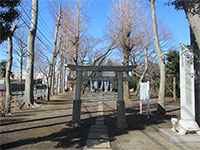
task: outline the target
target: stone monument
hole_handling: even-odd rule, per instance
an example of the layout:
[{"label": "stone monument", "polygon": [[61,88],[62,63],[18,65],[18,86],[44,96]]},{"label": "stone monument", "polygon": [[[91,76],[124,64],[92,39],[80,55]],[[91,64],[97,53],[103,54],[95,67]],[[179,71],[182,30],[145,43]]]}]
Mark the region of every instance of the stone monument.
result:
[{"label": "stone monument", "polygon": [[190,49],[183,45],[181,50],[180,53],[180,95],[180,109],[181,117],[179,121],[177,119],[177,125],[175,129],[180,135],[184,135],[189,132],[195,132],[199,134],[200,134],[200,129],[196,121],[195,120],[195,98],[194,79],[195,77],[194,72],[194,68],[193,53]]}]

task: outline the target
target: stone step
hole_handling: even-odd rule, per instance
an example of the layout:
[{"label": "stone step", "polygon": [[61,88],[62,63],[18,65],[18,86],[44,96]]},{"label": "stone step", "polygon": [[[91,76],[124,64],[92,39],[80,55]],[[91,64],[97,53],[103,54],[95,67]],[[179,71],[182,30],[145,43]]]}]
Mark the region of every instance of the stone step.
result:
[{"label": "stone step", "polygon": [[113,150],[110,148],[85,148],[87,149],[83,149],[86,150]]},{"label": "stone step", "polygon": [[98,149],[102,148],[106,149],[107,148],[111,148],[110,143],[108,140],[100,139],[88,139],[87,142],[87,148],[98,148]]},{"label": "stone step", "polygon": [[104,114],[104,112],[98,112],[98,115],[103,116]]},{"label": "stone step", "polygon": [[[87,146],[84,147],[84,150],[111,150],[110,141],[109,142],[108,131],[106,125],[104,123],[104,117],[98,117],[97,119],[96,117],[95,125],[92,125],[89,131],[87,142]],[[102,102],[98,102],[98,111],[100,111],[99,115],[104,115],[103,109],[104,111],[103,104]]]},{"label": "stone step", "polygon": [[179,135],[176,133],[175,133],[170,129],[160,128],[159,130],[163,135],[163,136],[167,138],[169,142],[174,144],[189,143],[200,143],[200,135],[194,134]]}]

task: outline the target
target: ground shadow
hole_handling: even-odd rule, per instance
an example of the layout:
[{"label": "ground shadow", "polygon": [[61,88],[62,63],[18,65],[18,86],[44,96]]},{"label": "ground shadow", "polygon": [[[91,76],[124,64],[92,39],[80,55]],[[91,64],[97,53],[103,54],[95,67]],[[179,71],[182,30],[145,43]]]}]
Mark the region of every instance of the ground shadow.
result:
[{"label": "ground shadow", "polygon": [[1,145],[0,148],[3,149],[15,148],[26,145],[39,143],[42,142],[48,141],[57,143],[54,148],[74,148],[78,149],[86,145],[87,134],[91,124],[93,124],[94,120],[94,118],[88,118],[83,120],[82,121],[81,126],[78,128],[73,128],[69,126],[67,126],[64,128],[63,128],[58,132],[53,133],[46,136],[38,137],[35,138],[35,137],[24,139],[17,140],[17,141],[4,144]]},{"label": "ground shadow", "polygon": [[[23,129],[14,131],[11,132],[14,132],[32,129],[58,125],[61,124],[67,123],[66,127],[65,128],[61,128],[60,131],[44,136],[40,137],[35,137],[23,139],[19,139],[13,142],[7,143],[4,144],[0,146],[0,148],[4,149],[15,148],[22,146],[33,144],[37,144],[37,143],[49,141],[50,142],[56,142],[55,149],[58,148],[80,149],[84,147],[86,144],[86,142],[89,130],[91,125],[94,124],[96,118],[101,116],[98,116],[98,111],[93,111],[89,112],[83,112],[83,114],[92,113],[96,113],[97,115],[95,118],[94,115],[89,115],[89,118],[83,119],[81,121],[80,127],[78,128],[73,128],[69,126],[70,122],[62,121],[64,122],[55,123],[33,127]],[[106,140],[112,141],[116,140],[115,137],[120,135],[127,134],[128,131],[139,130],[143,131],[147,126],[149,126],[158,125],[166,122],[170,120],[171,117],[175,117],[172,115],[158,115],[154,110],[150,118],[147,117],[147,115],[142,115],[138,114],[138,108],[136,107],[130,107],[126,109],[127,115],[127,120],[128,126],[127,130],[119,130],[116,125],[116,113],[115,109],[111,106],[107,105],[105,111],[104,119],[105,117],[105,123],[108,127],[109,139],[105,139],[101,141],[99,141],[99,143],[103,142]],[[46,117],[48,118],[43,118],[44,121],[49,119],[53,119],[50,117]],[[68,116],[66,115],[62,115],[64,116],[56,116],[59,117]],[[10,133],[8,131],[3,134]],[[28,120],[31,121],[36,121],[34,120]]]}]

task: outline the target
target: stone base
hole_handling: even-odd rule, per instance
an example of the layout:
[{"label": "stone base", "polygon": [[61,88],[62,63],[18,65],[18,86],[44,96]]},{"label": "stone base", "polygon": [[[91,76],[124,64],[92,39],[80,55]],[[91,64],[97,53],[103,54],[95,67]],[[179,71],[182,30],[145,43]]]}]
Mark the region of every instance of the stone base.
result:
[{"label": "stone base", "polygon": [[79,128],[80,127],[80,123],[72,123],[72,127],[75,128]]},{"label": "stone base", "polygon": [[160,132],[172,143],[178,143],[176,144],[181,143],[200,143],[200,136],[196,134],[195,134],[179,135],[171,130],[172,129],[159,129]]},{"label": "stone base", "polygon": [[124,130],[128,127],[126,118],[125,105],[124,101],[120,100],[118,100],[117,103],[117,127],[122,130]]},{"label": "stone base", "polygon": [[200,129],[196,121],[190,120],[180,120],[178,123],[177,129],[180,135],[184,135],[189,132],[196,132],[198,135],[200,131]]},{"label": "stone base", "polygon": [[81,101],[79,100],[73,100],[73,110],[72,119],[73,123],[78,124],[80,123],[80,116],[81,110],[80,109],[81,105]]},{"label": "stone base", "polygon": [[94,148],[110,148],[110,142],[106,140],[101,139],[97,140],[99,139],[92,140],[92,138],[90,141],[90,138],[87,142],[87,147]]}]

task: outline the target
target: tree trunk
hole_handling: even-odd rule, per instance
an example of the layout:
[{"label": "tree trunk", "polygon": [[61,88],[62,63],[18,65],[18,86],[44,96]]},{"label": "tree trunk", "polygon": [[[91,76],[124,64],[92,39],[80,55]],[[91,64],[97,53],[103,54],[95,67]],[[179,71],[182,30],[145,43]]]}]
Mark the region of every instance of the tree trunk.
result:
[{"label": "tree trunk", "polygon": [[20,85],[21,89],[20,87],[21,93],[23,96],[23,90],[24,90],[22,85],[23,73],[23,61],[24,53],[23,55],[23,50],[21,47],[20,52],[20,81],[21,87]]},{"label": "tree trunk", "polygon": [[195,38],[192,39],[195,40],[196,43],[198,47],[199,50],[200,48],[200,18],[199,14],[193,14],[190,12],[186,12],[187,17],[192,31]]},{"label": "tree trunk", "polygon": [[60,71],[60,82],[59,93],[64,93],[64,53],[62,49],[61,51],[61,58]]},{"label": "tree trunk", "polygon": [[58,35],[60,27],[61,15],[62,15],[61,13],[61,9],[60,7],[59,14],[57,17],[57,20],[55,33],[54,46],[52,54],[53,54],[51,62],[52,63],[51,66],[50,81],[51,96],[52,95],[56,94],[55,93],[55,68],[57,53],[57,49]]},{"label": "tree trunk", "polygon": [[69,76],[68,71],[66,68],[66,67],[64,67],[64,91],[68,90],[68,74]]},{"label": "tree trunk", "polygon": [[144,28],[146,35],[145,45],[144,50],[144,70],[141,76],[140,77],[137,87],[135,93],[135,95],[138,95],[140,87],[140,84],[143,80],[148,70],[148,50],[150,46],[150,34],[148,30],[146,17],[144,17]]},{"label": "tree trunk", "polygon": [[144,60],[145,58],[144,65],[144,70],[141,76],[140,77],[136,90],[135,95],[139,95],[138,94],[140,88],[140,84],[143,80],[145,76],[148,69],[148,51],[146,47],[144,50]]},{"label": "tree trunk", "polygon": [[52,83],[51,86],[52,84],[51,89],[51,95],[55,95],[55,87],[56,79],[55,72],[56,60],[56,56],[54,56],[54,60],[52,62],[52,68],[51,72],[52,70],[51,77],[51,81]]},{"label": "tree trunk", "polygon": [[158,34],[157,19],[155,9],[155,0],[151,0],[151,10],[152,22],[154,38],[154,45],[156,49],[157,55],[159,59],[160,74],[160,78],[159,93],[159,102],[158,100],[159,108],[160,108],[164,110],[165,106],[164,108],[165,96],[165,68],[164,59],[161,48],[160,49],[160,44]]},{"label": "tree trunk", "polygon": [[57,95],[58,83],[59,73],[55,73],[55,78],[54,91],[54,95]]},{"label": "tree trunk", "polygon": [[[127,101],[129,98],[129,90],[128,81],[126,80],[124,81],[123,82],[123,93],[124,101]],[[129,64],[129,53],[127,49],[125,49],[123,53],[124,55],[124,63],[123,61],[124,65],[124,66],[128,66]],[[128,76],[128,73],[127,74]]]},{"label": "tree trunk", "polygon": [[8,58],[6,67],[6,71],[5,82],[6,89],[5,100],[3,102],[3,111],[4,115],[10,113],[11,113],[11,87],[10,79],[12,64],[13,58],[12,54],[13,56],[13,47],[12,36],[11,34],[8,38]]},{"label": "tree trunk", "polygon": [[58,71],[56,78],[56,96],[59,92],[60,82],[59,83],[60,79],[60,73]]},{"label": "tree trunk", "polygon": [[23,57],[21,55],[20,60],[20,81],[22,85],[23,72]]},{"label": "tree trunk", "polygon": [[50,82],[50,75],[52,66],[53,65],[49,64],[49,69],[47,77],[47,101],[51,100],[50,99],[51,90],[51,86],[52,82]]},{"label": "tree trunk", "polygon": [[76,43],[75,48],[75,56],[76,54],[75,58],[75,62],[77,66],[79,63],[79,59],[78,54],[79,56],[80,42],[80,0],[77,0],[77,21],[76,19],[77,23],[77,26],[76,31],[75,35],[76,33],[75,37],[76,41],[75,45]]},{"label": "tree trunk", "polygon": [[195,76],[195,105],[196,115],[196,119],[200,126],[200,66],[199,68],[200,64],[200,16],[197,14],[195,14],[195,15],[188,12],[186,12],[190,26],[190,32],[191,44],[192,48],[194,51],[194,62]]},{"label": "tree trunk", "polygon": [[51,100],[50,99],[50,89],[48,85],[47,90],[47,101]]},{"label": "tree trunk", "polygon": [[31,27],[29,31],[28,44],[28,56],[26,69],[26,73],[25,90],[25,103],[28,107],[29,106],[34,104],[34,97],[33,93],[34,87],[34,58],[35,40],[37,28],[38,16],[38,0],[32,0],[32,12]]}]

